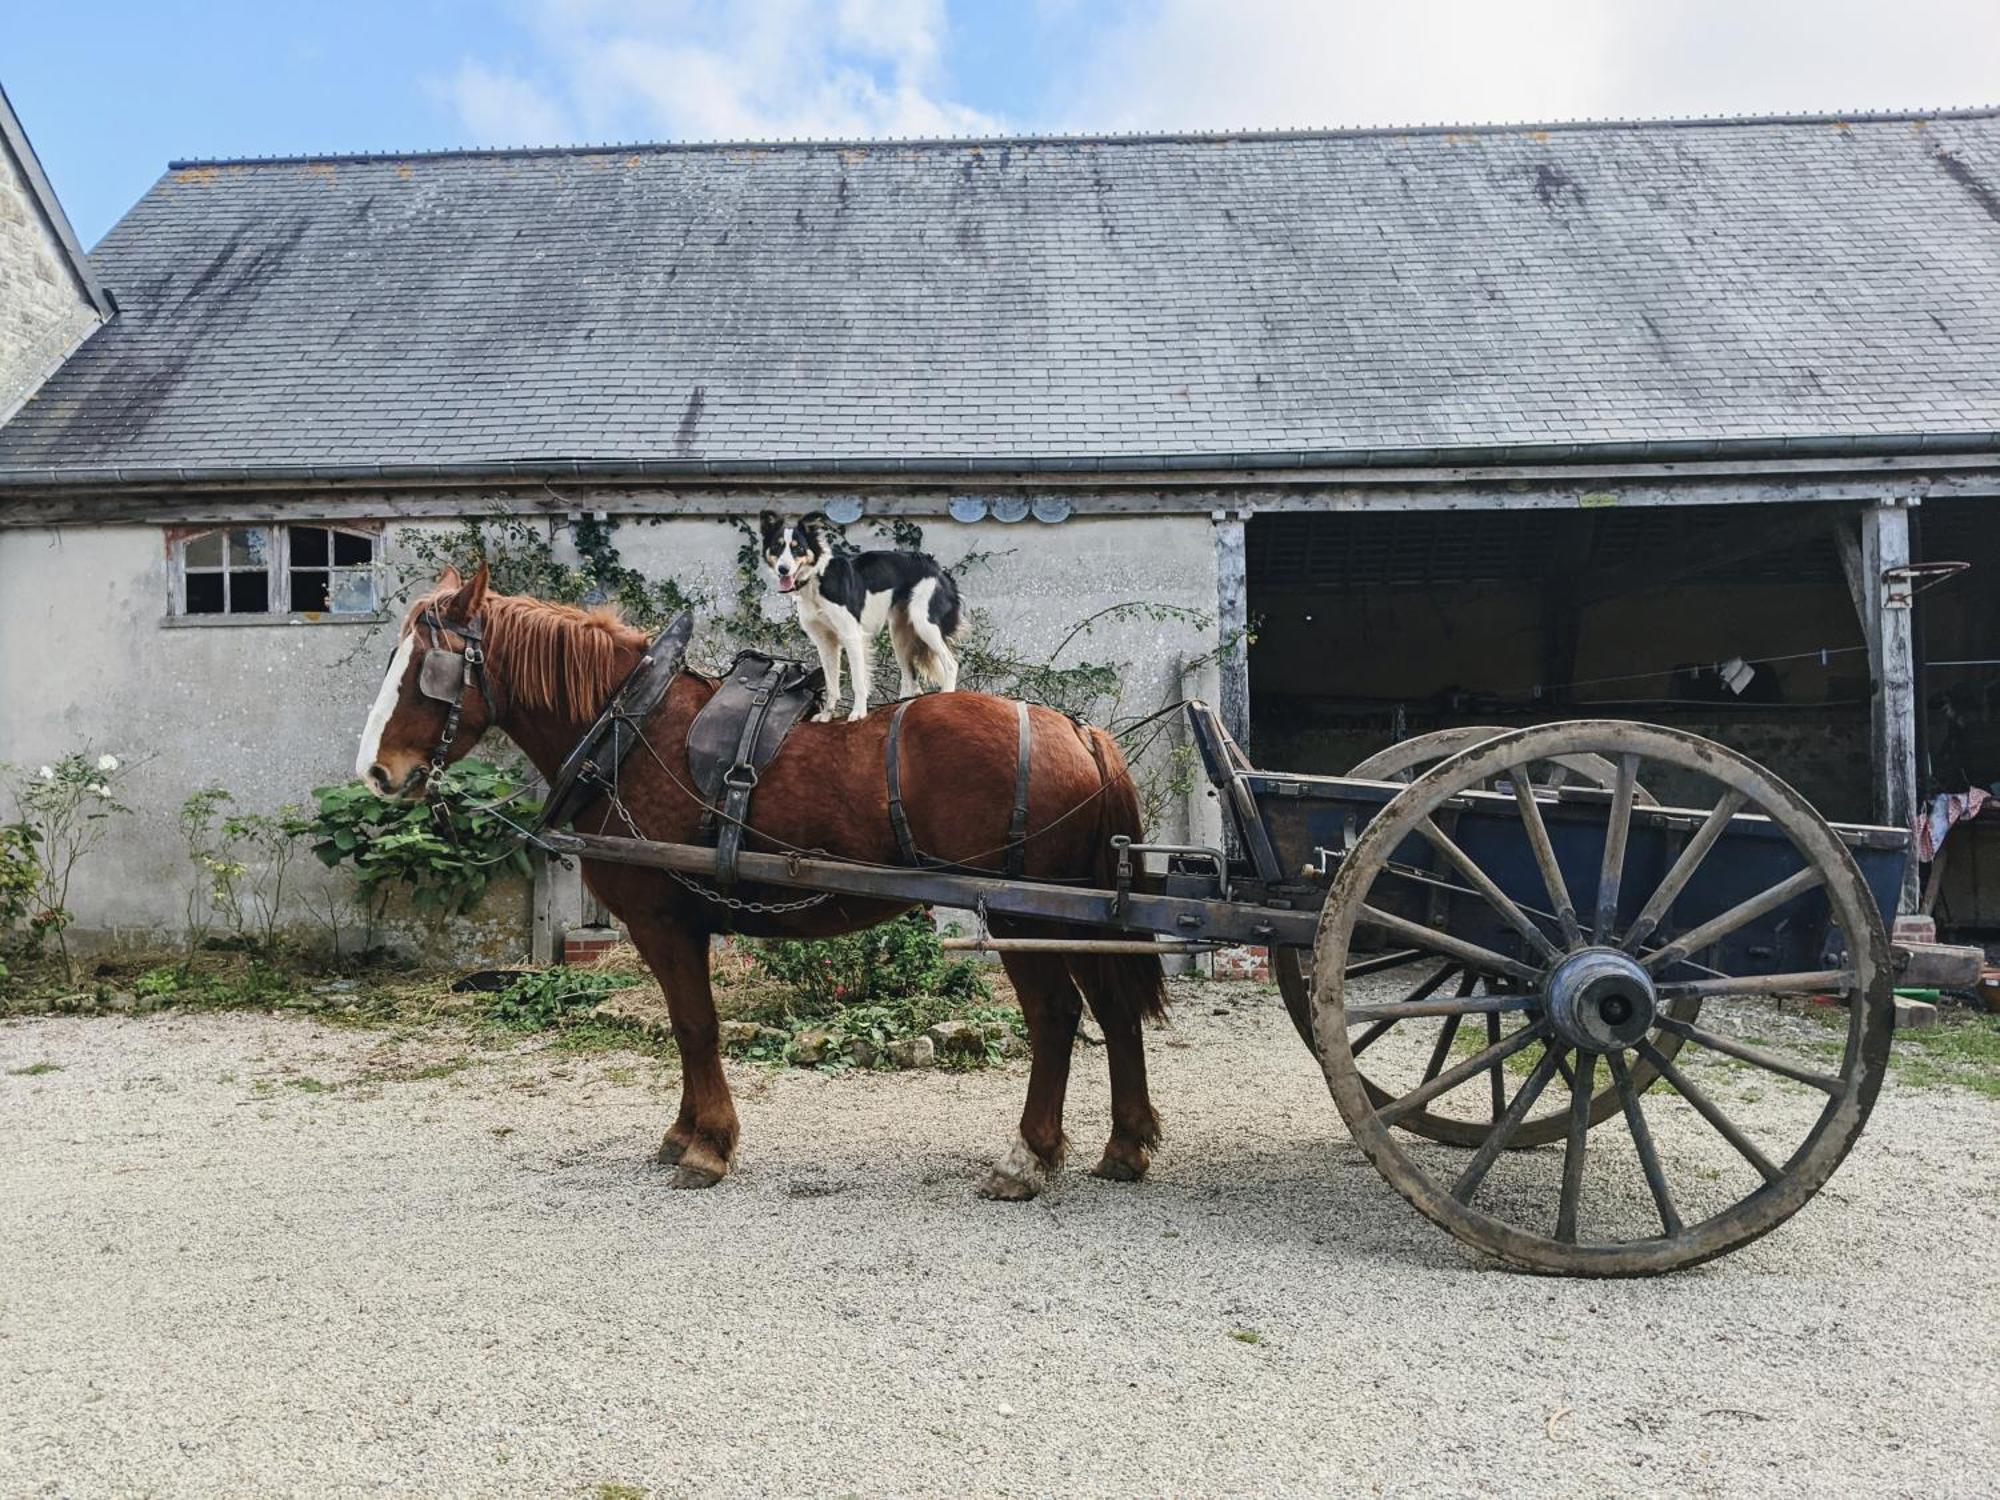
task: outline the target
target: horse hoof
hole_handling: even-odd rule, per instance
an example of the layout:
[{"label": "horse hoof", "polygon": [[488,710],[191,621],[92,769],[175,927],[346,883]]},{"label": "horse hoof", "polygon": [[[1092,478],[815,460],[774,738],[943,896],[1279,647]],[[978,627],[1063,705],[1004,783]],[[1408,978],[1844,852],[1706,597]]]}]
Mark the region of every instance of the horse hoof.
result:
[{"label": "horse hoof", "polygon": [[979,1190],[981,1195],[992,1200],[1017,1202],[1034,1199],[1048,1186],[1053,1174],[1051,1168],[1033,1152],[1024,1139],[1018,1137],[1009,1151],[993,1168]]},{"label": "horse hoof", "polygon": [[722,1180],[722,1174],[705,1168],[683,1164],[675,1169],[669,1184],[676,1190],[706,1189],[714,1186]]},{"label": "horse hoof", "polygon": [[656,1156],[656,1161],[663,1165],[673,1165],[679,1162],[688,1148],[688,1141],[678,1140],[670,1134],[663,1139]]},{"label": "horse hoof", "polygon": [[996,1168],[988,1176],[978,1189],[980,1197],[995,1201],[1020,1202],[1030,1201],[1039,1195],[1042,1186],[1034,1182],[1011,1175]]},{"label": "horse hoof", "polygon": [[1137,1163],[1107,1151],[1093,1172],[1094,1176],[1104,1180],[1123,1182],[1137,1182],[1143,1180],[1148,1165],[1144,1163]]}]

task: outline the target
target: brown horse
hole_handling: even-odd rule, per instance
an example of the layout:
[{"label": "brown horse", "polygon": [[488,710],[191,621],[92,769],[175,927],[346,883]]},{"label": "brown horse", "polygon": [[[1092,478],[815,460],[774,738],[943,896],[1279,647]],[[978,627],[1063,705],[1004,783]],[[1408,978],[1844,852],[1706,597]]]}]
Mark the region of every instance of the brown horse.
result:
[{"label": "brown horse", "polygon": [[[647,638],[606,610],[590,611],[491,592],[484,566],[468,583],[453,569],[410,610],[363,736],[356,772],[382,797],[423,797],[431,764],[463,757],[489,728],[504,731],[549,779],[642,656]],[[710,1187],[731,1168],[739,1124],[720,1060],[709,964],[709,937],[724,929],[760,937],[820,938],[876,925],[909,908],[837,895],[803,910],[758,914],[730,911],[664,872],[585,860],[584,878],[628,930],[666,997],[683,1067],[683,1102],[657,1153],[680,1187]],[[1163,1010],[1162,970],[1157,957],[1008,952],[1003,959],[1026,1020],[1033,1063],[1017,1138],[981,1187],[992,1198],[1029,1199],[1045,1187],[1067,1148],[1061,1121],[1073,1042],[1085,998],[1104,1032],[1112,1091],[1112,1132],[1096,1174],[1123,1181],[1142,1178],[1160,1130],[1147,1087],[1140,1021]],[[1014,802],[1018,744],[1015,706],[984,694],[955,693],[922,698],[907,711],[901,748],[904,807],[918,846],[931,856],[997,871]],[[899,864],[883,772],[889,713],[850,723],[800,723],[758,781],[746,850],[807,849],[879,864]],[[1026,877],[1110,884],[1110,838],[1143,835],[1136,798],[1122,754],[1106,733],[1034,707]],[[702,814],[684,751],[690,725],[718,684],[684,670],[652,716],[620,776],[620,803],[645,839],[697,844]],[[456,626],[479,635],[484,668],[464,674],[457,719],[420,684],[428,649],[464,652],[466,638]],[[578,830],[619,835],[633,831],[606,797],[575,818]],[[1006,935],[1067,936],[1056,924],[1007,923]],[[736,895],[780,904],[800,892],[743,886]]]}]

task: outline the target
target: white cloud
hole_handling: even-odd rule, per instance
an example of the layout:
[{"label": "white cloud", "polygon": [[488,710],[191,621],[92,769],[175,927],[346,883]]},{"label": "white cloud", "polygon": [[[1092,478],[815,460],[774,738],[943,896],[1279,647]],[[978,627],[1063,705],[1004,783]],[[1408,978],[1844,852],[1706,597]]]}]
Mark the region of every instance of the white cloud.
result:
[{"label": "white cloud", "polygon": [[471,138],[515,140],[530,126],[549,141],[634,138],[715,139],[992,133],[999,122],[948,97],[941,70],[945,23],[943,0],[763,0],[738,5],[711,0],[539,0],[530,16],[538,49],[536,79],[468,60],[442,90]]},{"label": "white cloud", "polygon": [[[2000,90],[2000,5],[1993,0],[1931,0],[1922,17],[1882,0],[1350,0],[957,0],[968,7],[1017,3],[1007,56],[953,55],[945,0],[521,0],[531,48],[511,67],[481,52],[436,85],[468,139],[483,142],[956,135],[1005,131],[1381,125],[1825,110],[1992,102]],[[980,76],[987,95],[1003,99],[1007,119],[955,97],[953,75]]]},{"label": "white cloud", "polygon": [[433,91],[450,102],[469,138],[485,145],[543,144],[571,139],[575,130],[561,108],[539,87],[525,78],[467,59],[450,79],[432,84]]},{"label": "white cloud", "polygon": [[[1043,107],[1062,128],[1158,129],[1406,124],[1823,110],[1988,102],[2000,89],[2000,7],[1991,0],[1932,0],[1919,22],[1909,9],[1876,0],[1494,0],[1411,0],[1398,6],[1342,0],[1128,0],[1042,91]],[[1045,0],[1051,22],[1074,14],[1067,6]]]}]

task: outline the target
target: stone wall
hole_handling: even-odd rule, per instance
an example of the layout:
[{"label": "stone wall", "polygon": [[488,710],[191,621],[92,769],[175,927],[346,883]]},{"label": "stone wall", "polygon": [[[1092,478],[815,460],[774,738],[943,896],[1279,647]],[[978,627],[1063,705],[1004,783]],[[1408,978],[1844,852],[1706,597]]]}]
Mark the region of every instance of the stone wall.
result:
[{"label": "stone wall", "polygon": [[[173,815],[189,791],[212,784],[230,788],[243,810],[266,811],[306,799],[311,787],[350,776],[356,738],[377,687],[394,626],[384,623],[164,623],[168,610],[167,541],[158,526],[0,531],[0,761],[35,766],[79,747],[119,755],[128,768],[123,790],[136,812],[82,868],[72,902],[85,941],[139,943],[179,929],[191,872]],[[1212,529],[1206,518],[1075,519],[1059,525],[926,522],[926,546],[949,566],[988,553],[965,572],[964,595],[988,636],[1024,658],[1046,656],[1081,619],[1109,606],[1134,602],[1185,605],[1212,613],[1215,587]],[[1181,666],[1214,650],[1213,626],[1138,616],[1108,620],[1070,646],[1064,657],[1116,664],[1121,680],[1114,712],[1141,716],[1182,694]],[[623,522],[613,535],[625,563],[733,603],[741,534],[732,523],[678,518]],[[513,888],[490,901],[481,923],[461,925],[453,938],[467,955],[516,956],[527,948],[527,896]],[[729,644],[711,626],[696,637],[697,664],[726,662]],[[1168,807],[1159,832],[1180,838],[1200,803],[1184,798]],[[389,564],[406,557],[408,527],[389,525]],[[773,619],[792,629],[790,604],[771,593],[761,601]],[[1203,666],[1190,684],[1213,697],[1213,668]],[[405,946],[421,947],[426,934],[412,926],[401,933]],[[1180,730],[1177,723],[1155,750],[1156,767]],[[864,546],[873,536],[865,521],[851,533]],[[325,878],[309,861],[306,877]]]},{"label": "stone wall", "polygon": [[98,321],[97,311],[79,286],[68,261],[27,186],[21,168],[4,146],[0,146],[0,420],[4,420]]}]

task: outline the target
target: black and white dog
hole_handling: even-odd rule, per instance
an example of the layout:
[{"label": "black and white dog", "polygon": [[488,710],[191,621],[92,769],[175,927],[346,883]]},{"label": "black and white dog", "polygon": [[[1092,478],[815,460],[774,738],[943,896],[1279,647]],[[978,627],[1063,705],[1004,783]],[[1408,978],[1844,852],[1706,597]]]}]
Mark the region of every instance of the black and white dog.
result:
[{"label": "black and white dog", "polygon": [[929,554],[903,550],[878,550],[843,558],[835,553],[829,521],[816,511],[793,524],[766,510],[760,517],[762,551],[780,592],[794,596],[799,621],[817,649],[827,683],[825,707],[815,721],[830,721],[840,694],[841,658],[845,654],[852,686],[851,722],[868,712],[871,643],[886,623],[900,671],[899,697],[913,696],[924,680],[947,692],[955,690],[958,664],[948,645],[962,627],[960,600],[953,580]]}]

